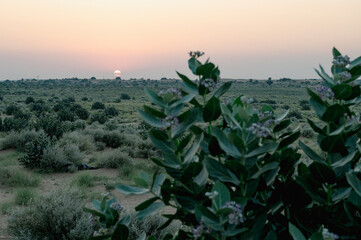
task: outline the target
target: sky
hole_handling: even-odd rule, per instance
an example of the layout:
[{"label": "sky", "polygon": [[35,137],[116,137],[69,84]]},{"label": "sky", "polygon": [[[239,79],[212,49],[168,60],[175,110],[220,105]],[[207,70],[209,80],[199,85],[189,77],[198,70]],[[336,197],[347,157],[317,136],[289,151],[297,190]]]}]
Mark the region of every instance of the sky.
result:
[{"label": "sky", "polygon": [[314,70],[320,64],[329,69],[332,59],[331,50],[334,45],[343,53],[353,59],[361,55],[361,0],[355,0],[30,0],[0,0],[0,80],[36,78],[44,79],[77,77],[82,78],[113,78],[114,70],[120,70],[123,79],[136,78],[155,79],[176,77],[176,70],[190,76],[187,66],[188,52],[192,50],[204,51],[206,55],[199,59],[204,62],[207,58],[219,66],[223,78],[259,79],[288,77],[297,79],[318,78]]}]

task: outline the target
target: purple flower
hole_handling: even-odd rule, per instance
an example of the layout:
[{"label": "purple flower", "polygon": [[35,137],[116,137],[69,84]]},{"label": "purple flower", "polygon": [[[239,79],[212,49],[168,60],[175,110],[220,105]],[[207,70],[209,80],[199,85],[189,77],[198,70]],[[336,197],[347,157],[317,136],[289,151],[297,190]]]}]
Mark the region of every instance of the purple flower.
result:
[{"label": "purple flower", "polygon": [[237,225],[244,222],[244,217],[242,213],[241,205],[233,201],[227,201],[222,207],[222,209],[227,208],[229,208],[233,210],[228,216],[228,223],[233,225]]},{"label": "purple flower", "polygon": [[174,97],[178,99],[182,98],[182,94],[180,89],[176,88],[168,88],[170,89],[163,90],[158,93],[158,97],[159,95],[160,97],[168,93],[174,94],[173,95]]},{"label": "purple flower", "polygon": [[166,118],[162,119],[162,122],[164,125],[163,129],[166,129],[170,127],[173,128],[177,126],[178,126],[179,122],[178,118],[173,116],[174,115],[168,115]]},{"label": "purple flower", "polygon": [[348,80],[352,78],[352,75],[347,71],[345,71],[340,73],[337,75],[341,78],[339,79],[346,81],[344,80]]},{"label": "purple flower", "polygon": [[124,208],[123,207],[120,203],[116,202],[115,202],[111,204],[110,207],[111,208],[115,210],[116,211],[120,211]]},{"label": "purple flower", "polygon": [[340,55],[340,56],[335,57],[332,62],[336,67],[344,67],[348,65],[349,63],[350,65],[350,59],[347,55],[345,56]]},{"label": "purple flower", "polygon": [[198,51],[191,51],[190,50],[189,55],[191,58],[196,58],[200,57],[204,55],[204,52]]},{"label": "purple flower", "polygon": [[210,78],[206,78],[208,79],[201,80],[200,84],[202,85],[210,91],[212,91],[216,88],[217,82]]},{"label": "purple flower", "polygon": [[324,228],[322,232],[323,239],[326,240],[334,240],[339,239],[339,236],[336,234],[329,232],[330,231],[326,228]]},{"label": "purple flower", "polygon": [[333,99],[334,97],[334,93],[331,89],[326,86],[318,86],[314,88],[314,89],[323,100],[329,99]]}]

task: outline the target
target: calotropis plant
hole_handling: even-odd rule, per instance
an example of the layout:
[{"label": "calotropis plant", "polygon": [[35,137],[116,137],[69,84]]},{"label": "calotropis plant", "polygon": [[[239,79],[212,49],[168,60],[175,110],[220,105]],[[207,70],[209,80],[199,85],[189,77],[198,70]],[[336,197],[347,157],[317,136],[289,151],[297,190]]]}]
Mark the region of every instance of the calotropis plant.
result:
[{"label": "calotropis plant", "polygon": [[181,89],[170,89],[156,93],[149,89],[145,89],[154,106],[146,106],[139,111],[144,120],[153,127],[150,131],[151,140],[160,151],[162,157],[152,159],[163,171],[155,172],[151,180],[145,173],[134,181],[142,187],[118,186],[119,190],[127,194],[151,193],[153,197],[137,206],[137,217],[141,219],[160,210],[166,206],[174,208],[174,213],[163,215],[168,219],[161,228],[165,227],[174,220],[178,220],[188,227],[183,228],[174,236],[168,235],[166,239],[308,239],[314,240],[329,239],[360,239],[361,186],[360,175],[360,150],[358,134],[360,130],[359,116],[351,109],[361,101],[358,77],[361,73],[361,57],[351,62],[334,48],[333,76],[328,76],[322,68],[318,73],[324,79],[325,85],[314,90],[307,89],[311,98],[310,102],[321,122],[308,121],[313,130],[319,134],[317,142],[319,147],[326,154],[319,154],[300,141],[299,146],[310,159],[308,164],[301,161],[301,152],[292,144],[298,140],[300,133],[298,129],[290,130],[291,121],[286,118],[287,112],[277,116],[271,107],[265,105],[259,110],[254,109],[246,97],[241,96],[231,102],[221,102],[220,98],[231,86],[230,82],[220,84],[218,68],[211,62],[202,63],[197,59],[204,53],[192,52],[188,62],[190,70],[198,77],[197,81],[191,81],[187,76],[177,73],[183,81]]},{"label": "calotropis plant", "polygon": [[292,207],[305,207],[302,198],[308,195],[295,180],[295,171],[301,156],[291,144],[297,140],[300,134],[298,130],[288,130],[291,123],[286,117],[287,111],[278,117],[270,106],[264,106],[258,111],[250,105],[251,100],[241,96],[231,102],[222,103],[220,98],[231,86],[231,82],[220,84],[218,68],[210,62],[201,63],[198,59],[199,55],[192,54],[188,62],[191,70],[198,78],[196,83],[184,75],[177,73],[183,81],[181,89],[172,89],[156,93],[149,89],[145,90],[155,107],[144,106],[144,110],[139,111],[144,120],[154,127],[150,132],[151,139],[161,152],[162,158],[151,159],[167,173],[155,173],[151,182],[146,181],[147,177],[138,178],[137,182],[149,188],[141,188],[125,186],[117,186],[120,191],[129,194],[151,193],[155,196],[136,207],[138,217],[142,218],[159,210],[165,206],[169,206],[175,208],[175,213],[164,215],[169,219],[163,227],[173,220],[180,220],[184,225],[189,226],[190,231],[180,230],[175,238],[182,239],[274,239],[278,237],[290,237],[288,223],[293,222]]}]

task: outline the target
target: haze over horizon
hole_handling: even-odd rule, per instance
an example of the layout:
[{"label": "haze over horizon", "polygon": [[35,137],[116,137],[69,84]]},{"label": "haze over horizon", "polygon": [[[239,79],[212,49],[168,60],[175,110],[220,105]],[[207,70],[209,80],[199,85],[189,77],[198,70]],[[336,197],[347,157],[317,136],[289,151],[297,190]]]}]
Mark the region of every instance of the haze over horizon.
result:
[{"label": "haze over horizon", "polygon": [[222,78],[250,78],[259,79],[288,77],[297,79],[318,77],[313,69],[320,63],[328,70],[331,64],[331,52],[333,45],[352,59],[361,55],[361,1],[357,0],[251,0],[185,0],[181,1],[163,0],[137,0],[131,1],[117,0],[1,0],[0,8],[0,80],[28,78],[87,78],[94,76],[98,78],[113,78],[113,71],[119,69],[122,73],[122,79],[143,78],[159,79],[163,77],[172,78],[176,77],[175,70],[188,74],[187,66],[188,52],[192,50],[199,50],[207,53],[199,60],[203,61],[209,58],[220,67]]}]

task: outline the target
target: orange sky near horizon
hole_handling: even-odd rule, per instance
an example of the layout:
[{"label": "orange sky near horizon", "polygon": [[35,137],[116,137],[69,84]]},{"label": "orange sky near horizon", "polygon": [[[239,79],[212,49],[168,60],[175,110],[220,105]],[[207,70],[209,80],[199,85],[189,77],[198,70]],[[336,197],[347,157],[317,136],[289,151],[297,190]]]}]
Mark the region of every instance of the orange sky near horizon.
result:
[{"label": "orange sky near horizon", "polygon": [[319,62],[329,66],[331,49],[334,45],[353,59],[361,54],[361,1],[357,0],[220,0],[151,0],[27,0],[0,0],[0,80],[8,79],[31,78],[38,76],[42,78],[84,77],[97,76],[112,77],[112,72],[117,69],[121,70],[124,78],[135,77],[156,78],[165,77],[175,77],[175,70],[185,70],[187,57],[186,53],[190,50],[202,50],[220,67],[223,77],[241,78],[292,77],[299,78],[317,76],[312,72]]}]

